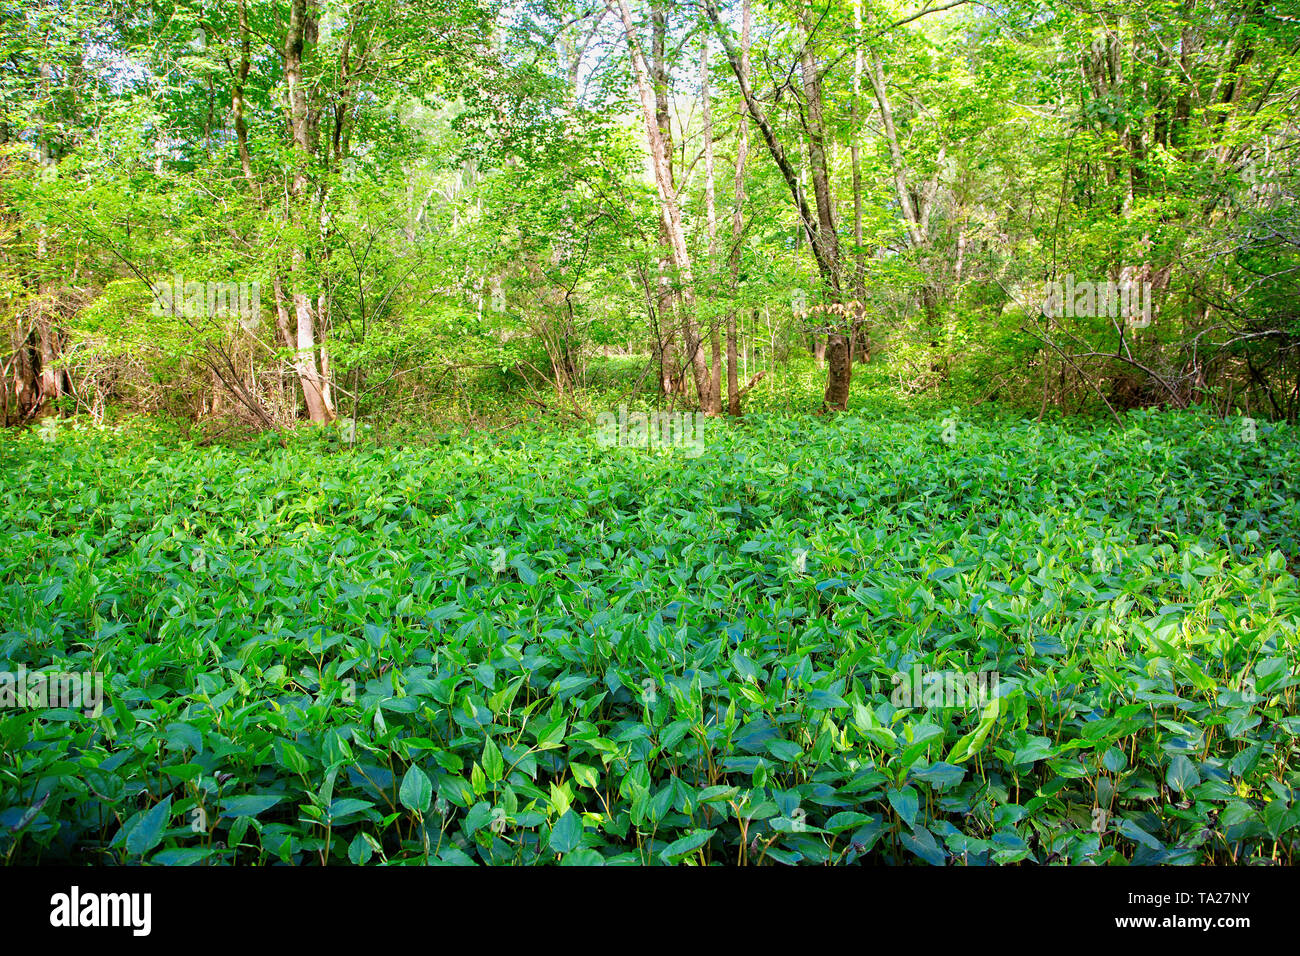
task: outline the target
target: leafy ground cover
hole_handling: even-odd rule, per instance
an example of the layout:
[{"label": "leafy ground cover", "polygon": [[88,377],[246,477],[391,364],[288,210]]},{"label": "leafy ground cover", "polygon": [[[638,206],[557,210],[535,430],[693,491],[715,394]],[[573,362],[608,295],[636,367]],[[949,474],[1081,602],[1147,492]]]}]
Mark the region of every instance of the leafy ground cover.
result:
[{"label": "leafy ground cover", "polygon": [[[99,711],[18,706],[0,710],[0,858],[8,862],[303,863],[1103,863],[1292,862],[1300,825],[1296,659],[1299,442],[1293,429],[1185,414],[1130,415],[1124,427],[961,417],[748,418],[741,426],[710,421],[703,455],[601,447],[587,431],[504,433],[403,448],[346,448],[327,438],[213,448],[94,431],[30,435],[0,446],[0,666],[12,673],[102,672],[105,694]],[[896,700],[897,674],[997,673],[995,691],[976,701]]]}]

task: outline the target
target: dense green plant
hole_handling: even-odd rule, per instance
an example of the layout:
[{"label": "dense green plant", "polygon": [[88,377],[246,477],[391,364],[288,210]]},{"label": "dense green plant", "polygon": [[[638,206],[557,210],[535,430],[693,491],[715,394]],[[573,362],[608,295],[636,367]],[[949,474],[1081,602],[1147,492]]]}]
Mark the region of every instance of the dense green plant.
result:
[{"label": "dense green plant", "polygon": [[[103,710],[0,709],[0,859],[12,862],[297,863],[735,863],[1292,862],[1297,840],[1296,571],[1300,445],[1293,429],[1189,414],[1132,415],[1124,428],[941,414],[933,417],[748,418],[741,424],[709,423],[704,454],[601,447],[590,432],[515,431],[410,448],[347,447],[331,436],[205,449],[161,437],[51,427],[0,445],[0,517],[8,543],[0,563],[0,668],[105,673]],[[999,672],[997,696],[978,707],[894,707],[892,676],[914,669]]]}]

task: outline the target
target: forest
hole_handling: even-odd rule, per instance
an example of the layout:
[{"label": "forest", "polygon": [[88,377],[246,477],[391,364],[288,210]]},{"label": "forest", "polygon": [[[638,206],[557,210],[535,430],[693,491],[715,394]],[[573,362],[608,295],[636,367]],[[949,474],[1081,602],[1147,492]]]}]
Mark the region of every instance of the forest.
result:
[{"label": "forest", "polygon": [[1300,676],[1300,6],[1284,0],[0,0],[0,861],[9,864],[309,865],[1290,864],[1300,843]]}]

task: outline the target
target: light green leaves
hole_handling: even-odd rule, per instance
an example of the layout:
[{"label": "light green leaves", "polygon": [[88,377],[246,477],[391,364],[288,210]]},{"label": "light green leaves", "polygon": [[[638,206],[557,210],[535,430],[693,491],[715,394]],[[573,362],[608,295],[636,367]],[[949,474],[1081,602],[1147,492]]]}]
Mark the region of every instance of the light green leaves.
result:
[{"label": "light green leaves", "polygon": [[[1135,471],[1148,451],[1104,430],[963,419],[962,444],[927,459],[912,452],[934,423],[845,418],[800,424],[755,416],[717,434],[728,454],[700,459],[581,455],[582,435],[534,435],[342,456],[275,447],[250,450],[69,446],[60,469],[11,450],[12,469],[0,471],[0,518],[15,529],[0,586],[0,657],[34,670],[86,671],[111,663],[100,717],[65,707],[0,707],[0,749],[43,789],[0,788],[0,838],[26,863],[58,840],[97,842],[100,813],[125,821],[104,852],[105,862],[185,864],[636,864],[1015,863],[1222,862],[1283,851],[1297,832],[1288,749],[1300,731],[1291,633],[1300,614],[1295,578],[1270,555],[1291,531],[1281,464],[1237,475],[1196,417],[1149,420],[1146,438],[1182,459],[1160,494],[1127,496],[1114,474]],[[917,668],[937,693],[896,701],[894,676]],[[487,564],[494,547],[527,558],[538,581]],[[1196,520],[1167,521],[1166,496],[1207,502]],[[1253,540],[1223,503],[1251,501]],[[987,699],[963,681],[986,671],[1001,677]],[[808,574],[789,574],[793,549],[809,549]],[[203,506],[174,514],[168,502],[195,499]]]},{"label": "light green leaves", "polygon": [[549,750],[559,747],[564,738],[567,724],[567,717],[561,716],[542,727],[537,734],[537,750]]},{"label": "light green leaves", "polygon": [[960,764],[969,759],[981,750],[999,715],[1001,703],[1000,698],[993,698],[985,705],[976,728],[961,738],[953,747],[946,759],[950,764]]},{"label": "light green leaves", "polygon": [[485,740],[481,763],[485,774],[488,781],[494,783],[500,780],[504,774],[505,768],[501,752],[494,742],[489,738]]},{"label": "light green leaves", "polygon": [[717,829],[696,829],[687,835],[667,846],[660,853],[660,859],[665,863],[671,864],[680,862],[683,858],[694,852],[707,843],[715,833]]}]

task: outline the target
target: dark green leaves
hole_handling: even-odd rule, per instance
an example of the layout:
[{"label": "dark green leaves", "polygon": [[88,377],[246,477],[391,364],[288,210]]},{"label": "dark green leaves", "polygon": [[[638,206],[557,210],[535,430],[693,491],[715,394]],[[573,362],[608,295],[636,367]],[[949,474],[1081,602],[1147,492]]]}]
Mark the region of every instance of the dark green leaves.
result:
[{"label": "dark green leaves", "polygon": [[918,810],[919,804],[917,792],[910,786],[897,789],[890,789],[887,793],[888,801],[903,822],[910,827],[914,824]]},{"label": "dark green leaves", "polygon": [[427,775],[415,765],[411,765],[407,770],[402,779],[399,791],[399,798],[403,806],[414,812],[423,814],[428,810],[432,800],[433,790],[431,783]]},{"label": "dark green leaves", "polygon": [[283,797],[275,795],[244,795],[228,797],[221,801],[221,815],[225,817],[255,817],[281,802]]},{"label": "dark green leaves", "polygon": [[171,796],[169,795],[138,816],[135,823],[127,829],[126,850],[133,855],[145,855],[160,843],[169,822],[171,811]]},{"label": "dark green leaves", "polygon": [[551,850],[560,854],[568,853],[577,848],[581,842],[582,834],[582,824],[581,819],[574,811],[570,810],[564,813],[552,827],[548,844]]},{"label": "dark green leaves", "polygon": [[1166,775],[1166,781],[1169,786],[1180,793],[1185,793],[1200,782],[1200,776],[1194,764],[1186,756],[1178,755],[1171,760]]}]

